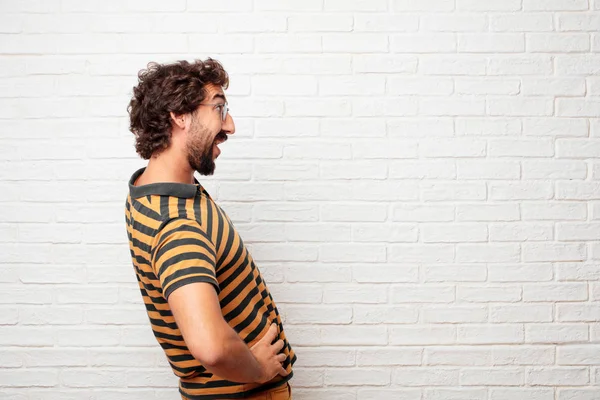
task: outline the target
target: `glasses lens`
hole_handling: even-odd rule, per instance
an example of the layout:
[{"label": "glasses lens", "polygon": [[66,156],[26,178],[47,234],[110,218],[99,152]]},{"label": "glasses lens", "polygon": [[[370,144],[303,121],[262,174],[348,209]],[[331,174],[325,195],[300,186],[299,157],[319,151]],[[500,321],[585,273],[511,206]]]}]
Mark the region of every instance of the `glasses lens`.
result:
[{"label": "glasses lens", "polygon": [[222,119],[224,122],[227,116],[228,110],[228,105],[226,104],[225,103],[222,109]]}]

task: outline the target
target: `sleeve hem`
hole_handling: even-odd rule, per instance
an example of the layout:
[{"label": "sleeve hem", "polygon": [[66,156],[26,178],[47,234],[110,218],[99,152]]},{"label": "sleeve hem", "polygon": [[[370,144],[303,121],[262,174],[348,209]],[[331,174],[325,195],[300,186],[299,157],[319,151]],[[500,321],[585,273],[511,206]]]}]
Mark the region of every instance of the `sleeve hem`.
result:
[{"label": "sleeve hem", "polygon": [[168,297],[177,289],[186,285],[193,283],[200,282],[204,282],[212,284],[217,294],[221,293],[218,284],[218,282],[211,278],[207,276],[193,276],[191,277],[185,278],[173,283],[167,287],[164,293],[164,297],[168,300]]}]

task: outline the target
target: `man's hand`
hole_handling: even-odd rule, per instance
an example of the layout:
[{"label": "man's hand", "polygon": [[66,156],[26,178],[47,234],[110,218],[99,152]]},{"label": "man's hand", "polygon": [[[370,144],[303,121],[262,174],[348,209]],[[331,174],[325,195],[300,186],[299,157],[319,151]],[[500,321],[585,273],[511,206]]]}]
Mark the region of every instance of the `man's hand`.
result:
[{"label": "man's hand", "polygon": [[278,374],[282,376],[287,376],[288,372],[282,367],[282,363],[286,360],[286,355],[280,352],[284,345],[283,340],[279,340],[273,344],[271,344],[278,334],[276,324],[272,324],[263,338],[250,348],[253,355],[259,363],[263,372],[262,376],[258,383],[263,383],[269,381]]}]

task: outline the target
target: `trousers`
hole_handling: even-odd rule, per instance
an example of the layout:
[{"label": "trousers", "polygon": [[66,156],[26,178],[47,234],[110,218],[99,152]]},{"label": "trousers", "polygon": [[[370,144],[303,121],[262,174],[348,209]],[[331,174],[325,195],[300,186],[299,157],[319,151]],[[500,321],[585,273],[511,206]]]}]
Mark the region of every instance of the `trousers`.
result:
[{"label": "trousers", "polygon": [[[258,393],[249,397],[244,398],[247,400],[292,400],[292,390],[288,381],[286,383],[276,388],[266,391]],[[182,400],[187,400],[187,397],[182,396]]]},{"label": "trousers", "polygon": [[289,383],[285,383],[285,384],[273,389],[263,392],[259,393],[248,398],[248,400],[292,400],[292,396],[291,387]]}]

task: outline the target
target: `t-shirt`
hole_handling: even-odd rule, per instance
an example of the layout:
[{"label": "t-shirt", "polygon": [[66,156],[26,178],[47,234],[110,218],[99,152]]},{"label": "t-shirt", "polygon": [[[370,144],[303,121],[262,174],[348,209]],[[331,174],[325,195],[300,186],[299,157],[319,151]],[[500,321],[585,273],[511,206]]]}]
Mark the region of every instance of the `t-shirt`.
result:
[{"label": "t-shirt", "polygon": [[[195,184],[169,183],[155,183],[139,186],[133,185],[146,168],[142,168],[134,173],[130,180],[125,210],[127,231],[132,260],[141,293],[154,335],[165,353],[174,373],[180,378],[179,389],[182,395],[191,399],[240,398],[284,384],[293,376],[292,366],[296,360],[295,354],[286,338],[280,316],[275,303],[260,272],[231,221],[226,214],[213,200],[207,191],[195,179]],[[290,374],[285,377],[278,375],[266,384],[231,382],[209,372],[193,357],[185,343],[167,302],[169,295],[177,288],[195,282],[209,282],[217,292],[223,317],[250,348],[266,333],[272,323],[276,323],[278,327],[278,338],[284,341],[283,352],[287,357],[282,366]]]}]

